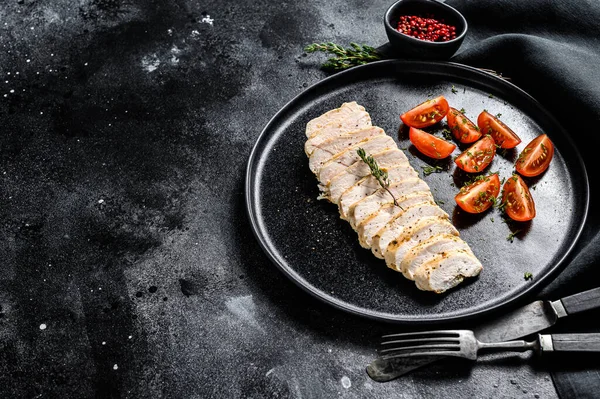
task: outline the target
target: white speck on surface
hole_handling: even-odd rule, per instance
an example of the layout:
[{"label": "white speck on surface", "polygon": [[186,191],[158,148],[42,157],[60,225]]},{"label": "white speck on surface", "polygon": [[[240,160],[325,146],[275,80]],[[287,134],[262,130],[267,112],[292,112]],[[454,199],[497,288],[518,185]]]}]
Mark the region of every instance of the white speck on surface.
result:
[{"label": "white speck on surface", "polygon": [[106,345],[106,342],[104,341],[103,340],[102,345]]},{"label": "white speck on surface", "polygon": [[269,370],[265,375],[266,376],[268,376],[273,373],[275,369],[273,368]]},{"label": "white speck on surface", "polygon": [[84,62],[84,66],[88,66],[88,65],[87,61],[85,64]]},{"label": "white speck on surface", "polygon": [[169,28],[167,31],[168,35],[171,36],[172,36],[173,32],[173,31],[174,30]]},{"label": "white speck on surface", "polygon": [[132,338],[131,334],[129,337],[128,335],[128,339],[132,339]]},{"label": "white speck on surface", "polygon": [[198,30],[192,30],[191,35],[192,37],[196,37],[200,35],[198,34],[200,34]]},{"label": "white speck on surface", "polygon": [[342,386],[346,389],[349,389],[351,386],[351,381],[347,376],[343,376],[341,379]]},{"label": "white speck on surface", "polygon": [[206,23],[212,25],[213,25],[214,19],[211,18],[210,15],[206,15],[206,16],[202,18],[200,22],[202,23]]},{"label": "white speck on surface", "polygon": [[173,64],[174,65],[179,63],[179,53],[180,55],[182,51],[176,46],[173,46],[171,49],[171,53],[172,55],[170,60],[171,64]]},{"label": "white speck on surface", "polygon": [[149,73],[153,72],[154,71],[158,68],[160,64],[160,61],[155,53],[150,55],[144,56],[141,61],[142,69],[143,69]]},{"label": "white speck on surface", "polygon": [[27,64],[28,63],[32,61],[29,59],[26,60]]},{"label": "white speck on surface", "polygon": [[39,328],[41,329],[39,330],[45,330],[47,327],[47,325],[43,323],[44,324],[40,324]]},{"label": "white speck on surface", "polygon": [[103,199],[99,199],[98,202],[98,204],[101,204],[105,202]]},{"label": "white speck on surface", "polygon": [[11,88],[10,93],[14,93],[15,91],[16,90],[12,89]]},{"label": "white speck on surface", "polygon": [[117,370],[118,369],[118,365],[116,364],[114,364],[113,369],[113,370]]}]

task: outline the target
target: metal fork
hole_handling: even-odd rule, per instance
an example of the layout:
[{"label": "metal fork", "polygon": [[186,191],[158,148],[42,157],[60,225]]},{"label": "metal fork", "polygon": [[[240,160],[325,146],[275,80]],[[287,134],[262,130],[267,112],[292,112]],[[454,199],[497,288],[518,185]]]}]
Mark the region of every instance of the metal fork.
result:
[{"label": "metal fork", "polygon": [[530,350],[540,353],[556,351],[565,352],[600,352],[600,334],[596,333],[584,334],[538,334],[538,339],[530,342],[521,340],[493,343],[478,342],[472,330],[441,330],[387,335],[382,337],[383,341],[379,350],[382,359],[387,360],[402,357],[435,356],[452,356],[475,360],[479,350],[504,350],[522,352]]}]

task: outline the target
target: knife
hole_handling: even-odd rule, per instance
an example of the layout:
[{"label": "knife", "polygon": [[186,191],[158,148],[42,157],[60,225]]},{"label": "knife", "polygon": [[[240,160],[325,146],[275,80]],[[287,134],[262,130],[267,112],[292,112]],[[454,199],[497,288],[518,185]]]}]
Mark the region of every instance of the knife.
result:
[{"label": "knife", "polygon": [[[596,288],[553,301],[536,301],[497,318],[483,323],[473,329],[476,335],[485,342],[503,341],[517,339],[538,332],[554,325],[558,320],[567,316],[600,307],[600,288]],[[420,367],[438,361],[440,357],[432,357],[404,358],[388,360],[377,359],[367,366],[367,373],[374,381],[383,382],[392,380]]]}]

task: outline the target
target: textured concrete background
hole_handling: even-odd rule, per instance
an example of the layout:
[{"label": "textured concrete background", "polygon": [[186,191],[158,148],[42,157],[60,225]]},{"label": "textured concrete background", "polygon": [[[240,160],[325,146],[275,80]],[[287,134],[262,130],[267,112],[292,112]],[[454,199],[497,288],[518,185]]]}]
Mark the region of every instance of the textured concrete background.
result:
[{"label": "textured concrete background", "polygon": [[0,397],[101,397],[346,398],[556,397],[549,375],[523,357],[488,358],[475,366],[458,362],[441,364],[388,384],[373,383],[363,370],[373,356],[377,336],[391,328],[341,313],[310,298],[271,265],[254,240],[245,217],[243,198],[243,171],[253,143],[271,115],[304,88],[327,75],[318,69],[319,57],[305,57],[301,48],[311,41],[359,41],[375,45],[386,42],[381,18],[390,1],[309,2],[152,0],[6,0],[0,8],[0,117],[2,121],[0,136]]}]

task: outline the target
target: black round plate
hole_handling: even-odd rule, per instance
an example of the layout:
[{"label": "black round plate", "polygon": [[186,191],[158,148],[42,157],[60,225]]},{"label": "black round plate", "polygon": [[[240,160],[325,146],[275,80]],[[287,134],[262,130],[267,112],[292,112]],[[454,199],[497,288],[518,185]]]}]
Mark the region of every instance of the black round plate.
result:
[{"label": "black round plate", "polygon": [[[330,77],[309,88],[283,107],[266,126],[256,143],[249,160],[246,179],[247,210],[256,236],[265,252],[284,273],[301,287],[324,301],[347,311],[381,320],[407,323],[452,321],[483,314],[507,305],[550,281],[560,269],[579,236],[586,218],[589,196],[586,171],[578,152],[568,135],[540,104],[516,86],[485,72],[460,64],[389,60],[357,67]],[[482,109],[497,115],[521,137],[522,143],[514,150],[496,156],[488,171],[499,171],[501,179],[511,177],[517,155],[533,138],[542,133],[548,134],[556,146],[554,158],[548,170],[539,177],[527,180],[536,204],[537,216],[531,223],[505,223],[501,213],[495,209],[480,215],[465,214],[455,204],[454,197],[466,178],[450,159],[440,165],[450,170],[422,177],[430,186],[434,195],[485,267],[478,278],[471,279],[442,295],[419,291],[413,282],[386,267],[384,262],[360,247],[356,234],[347,223],[339,218],[337,207],[325,201],[317,201],[317,180],[308,168],[308,160],[303,150],[306,122],[348,101],[358,101],[370,114],[374,125],[382,127],[406,152],[413,167],[418,171],[434,162],[416,153],[398,116],[426,99],[443,94],[454,108],[466,110],[466,115],[475,122]],[[439,132],[445,126],[443,122],[428,131]],[[523,277],[526,271],[534,276],[530,282]],[[519,230],[512,243],[506,237]]]}]

